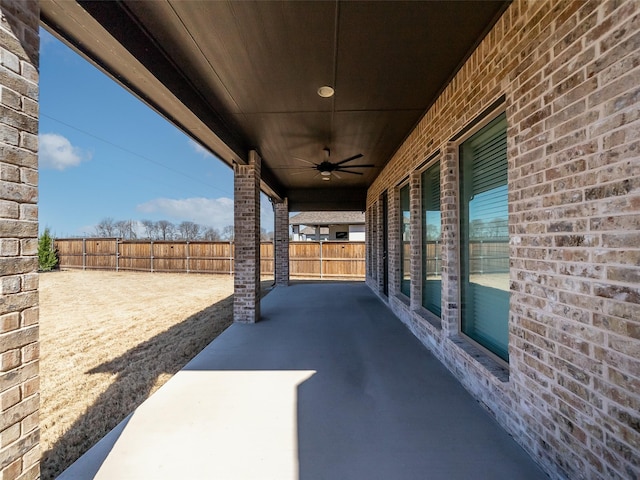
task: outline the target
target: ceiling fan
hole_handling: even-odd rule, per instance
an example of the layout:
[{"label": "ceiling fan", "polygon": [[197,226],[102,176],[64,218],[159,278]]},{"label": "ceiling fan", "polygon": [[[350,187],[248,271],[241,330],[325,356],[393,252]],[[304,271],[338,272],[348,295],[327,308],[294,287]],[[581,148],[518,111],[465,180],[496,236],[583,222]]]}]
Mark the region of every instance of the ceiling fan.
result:
[{"label": "ceiling fan", "polygon": [[[362,157],[364,155],[360,153],[334,163],[329,161],[330,155],[330,149],[326,147],[323,150],[326,158],[320,163],[315,163],[310,161],[295,157],[298,160],[310,164],[308,168],[317,170],[322,177],[323,180],[329,180],[332,174],[338,178],[342,178],[338,173],[343,173],[357,175],[363,175],[363,172],[349,170],[353,168],[371,168],[376,166],[372,164],[368,164],[346,165],[350,162]],[[307,172],[296,172],[291,174],[294,175],[301,174]]]}]

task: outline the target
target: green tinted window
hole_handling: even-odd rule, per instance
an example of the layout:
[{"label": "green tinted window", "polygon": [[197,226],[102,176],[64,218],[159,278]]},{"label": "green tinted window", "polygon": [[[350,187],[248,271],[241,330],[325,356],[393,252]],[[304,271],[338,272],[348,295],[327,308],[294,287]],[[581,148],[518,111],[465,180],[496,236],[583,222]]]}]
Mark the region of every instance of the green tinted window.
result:
[{"label": "green tinted window", "polygon": [[401,260],[400,268],[401,270],[401,292],[407,296],[410,296],[410,285],[411,281],[410,272],[410,199],[409,184],[400,189],[400,230],[401,246],[400,244]]},{"label": "green tinted window", "polygon": [[436,163],[424,172],[421,179],[422,189],[422,243],[423,281],[422,304],[426,309],[439,316],[441,315],[441,226],[440,203],[440,164]]},{"label": "green tinted window", "polygon": [[502,114],[460,146],[461,165],[460,172],[461,265],[461,328],[462,332],[508,362],[509,269],[507,173],[506,116]]}]

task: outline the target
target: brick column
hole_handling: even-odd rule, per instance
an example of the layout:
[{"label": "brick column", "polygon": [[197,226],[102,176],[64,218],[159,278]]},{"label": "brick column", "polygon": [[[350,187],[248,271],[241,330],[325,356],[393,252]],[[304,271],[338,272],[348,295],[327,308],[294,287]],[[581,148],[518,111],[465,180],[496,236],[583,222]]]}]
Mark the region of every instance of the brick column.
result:
[{"label": "brick column", "polygon": [[458,149],[454,143],[446,144],[440,165],[442,241],[442,308],[441,318],[443,331],[448,335],[452,335],[458,333],[459,312],[458,305],[459,273],[459,256],[458,252],[459,232],[458,201]]},{"label": "brick column", "polygon": [[285,198],[283,202],[274,203],[274,258],[275,280],[276,286],[289,286],[289,218],[288,199]]},{"label": "brick column", "polygon": [[421,209],[421,174],[417,172],[413,172],[410,177],[410,226],[411,230],[410,235],[410,273],[411,277],[410,298],[410,305],[412,310],[420,308],[422,304],[422,232]]},{"label": "brick column", "polygon": [[40,456],[38,418],[39,407],[38,282],[37,238],[38,232],[37,206],[38,94],[39,3],[20,0],[3,0],[0,4],[0,257],[0,479],[33,479],[39,477],[39,460]]},{"label": "brick column", "polygon": [[401,221],[399,188],[396,187],[388,191],[388,282],[389,298],[400,294],[401,278],[400,268],[401,258],[401,240],[400,231]]},{"label": "brick column", "polygon": [[367,270],[369,279],[372,285],[377,285],[378,271],[377,259],[379,254],[377,243],[378,224],[377,220],[378,202],[371,204],[367,213],[367,226],[366,241],[368,256],[368,266]]},{"label": "brick column", "polygon": [[249,164],[245,165],[236,164],[234,168],[234,229],[235,251],[234,304],[234,321],[244,323],[255,323],[260,318],[260,189],[261,159],[256,151],[251,151],[249,157]]},{"label": "brick column", "polygon": [[373,241],[375,246],[376,254],[374,257],[377,282],[378,293],[384,294],[384,269],[385,255],[388,256],[388,252],[384,253],[384,223],[385,219],[383,217],[385,212],[383,206],[385,193],[382,194],[376,203],[377,207],[374,211],[374,221],[376,225],[374,232],[375,237]]}]

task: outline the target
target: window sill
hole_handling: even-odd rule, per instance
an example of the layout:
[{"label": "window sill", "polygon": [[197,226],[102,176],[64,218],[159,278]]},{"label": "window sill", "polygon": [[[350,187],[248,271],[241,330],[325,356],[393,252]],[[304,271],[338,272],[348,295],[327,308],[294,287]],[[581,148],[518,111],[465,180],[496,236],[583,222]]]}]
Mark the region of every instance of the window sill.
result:
[{"label": "window sill", "polygon": [[452,342],[474,360],[477,362],[493,376],[501,382],[504,383],[509,383],[509,369],[503,365],[487,353],[467,340],[462,335],[456,335],[449,338]]},{"label": "window sill", "polygon": [[395,295],[395,299],[399,301],[408,307],[410,306],[410,300],[407,296],[402,293],[399,293]]},{"label": "window sill", "polygon": [[436,315],[423,307],[419,307],[413,311],[418,317],[427,322],[437,330],[442,330],[442,325],[441,318]]}]

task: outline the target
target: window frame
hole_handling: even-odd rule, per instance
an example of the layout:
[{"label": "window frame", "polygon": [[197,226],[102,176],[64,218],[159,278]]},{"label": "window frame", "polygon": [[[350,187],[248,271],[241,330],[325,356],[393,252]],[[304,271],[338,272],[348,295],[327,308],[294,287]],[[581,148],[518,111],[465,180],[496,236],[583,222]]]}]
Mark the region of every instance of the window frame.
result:
[{"label": "window frame", "polygon": [[424,163],[415,171],[420,177],[420,245],[420,282],[421,286],[419,303],[421,308],[433,315],[437,318],[441,320],[442,316],[442,272],[444,265],[441,257],[441,274],[440,287],[441,291],[440,302],[440,315],[436,314],[424,306],[424,290],[426,278],[425,277],[425,266],[424,262],[425,258],[424,229],[425,228],[423,215],[424,211],[423,198],[423,176],[425,172],[438,163],[439,169],[438,174],[440,186],[439,202],[440,222],[440,239],[441,245],[444,249],[442,217],[442,187],[441,189],[442,178],[441,173],[442,161],[439,150],[428,156]]},{"label": "window frame", "polygon": [[[462,254],[462,220],[461,215],[462,205],[461,190],[462,168],[460,151],[463,143],[464,143],[501,115],[504,114],[507,122],[506,130],[507,134],[507,176],[509,171],[508,160],[508,140],[509,118],[506,114],[506,103],[500,103],[500,104],[483,112],[466,126],[467,130],[463,129],[455,138],[454,144],[456,153],[457,183],[456,193],[457,199],[457,229],[458,229],[456,246],[458,285],[457,300],[458,304],[457,325],[457,331],[459,336],[481,351],[495,361],[501,366],[508,370],[510,363],[462,331],[463,315],[462,303],[463,299]],[[507,317],[507,328],[509,331],[509,320],[511,309],[511,305],[509,300],[509,314]],[[507,181],[507,205],[509,205],[508,195],[509,190]],[[508,339],[507,346],[508,352],[510,343]],[[510,298],[511,296],[511,290],[509,289]]]},{"label": "window frame", "polygon": [[[398,279],[397,292],[408,300],[410,301],[411,297],[411,283],[412,281],[410,264],[411,260],[411,210],[410,206],[411,202],[411,197],[410,176],[409,176],[396,186],[398,202],[398,219],[399,223],[397,226],[399,238],[398,249],[398,257],[400,273]],[[404,272],[404,263],[405,261],[403,253],[404,248],[403,233],[403,220],[402,197],[401,191],[407,187],[409,194],[409,204],[408,208],[409,214],[409,271],[408,269],[409,277],[409,295],[402,291],[402,287]]]}]

